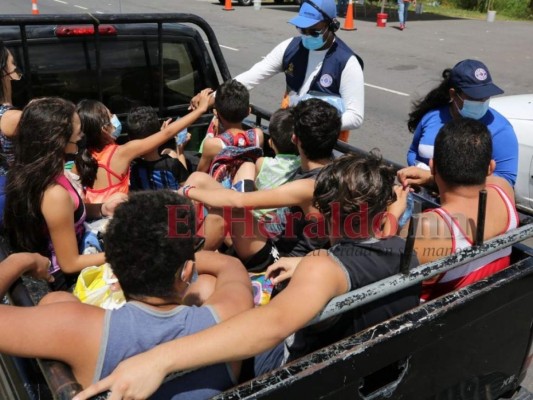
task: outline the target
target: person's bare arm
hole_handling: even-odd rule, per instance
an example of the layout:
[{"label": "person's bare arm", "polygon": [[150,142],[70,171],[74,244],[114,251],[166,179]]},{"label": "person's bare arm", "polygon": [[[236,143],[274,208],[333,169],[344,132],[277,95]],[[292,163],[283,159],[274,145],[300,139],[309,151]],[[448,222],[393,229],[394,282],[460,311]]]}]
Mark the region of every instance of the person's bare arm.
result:
[{"label": "person's bare arm", "polygon": [[22,111],[18,110],[11,109],[4,112],[4,113],[0,119],[0,130],[5,136],[10,137],[14,136],[16,134],[16,130],[21,117]]},{"label": "person's bare arm", "polygon": [[105,260],[104,253],[81,255],[79,253],[77,240],[74,227],[74,204],[68,192],[62,186],[56,185],[45,191],[42,202],[41,208],[56,254],[58,262],[62,270],[66,273],[73,273],[78,272],[88,266],[104,264]]},{"label": "person's bare arm", "polygon": [[196,121],[201,115],[207,111],[211,89],[204,89],[200,94],[200,102],[197,108],[181,118],[178,119],[164,127],[158,132],[143,139],[134,140],[130,141],[119,147],[116,154],[118,158],[122,158],[128,162],[128,163],[144,154],[148,153],[163,144],[174,136],[180,131],[185,129]]},{"label": "person's bare arm", "polygon": [[215,288],[213,294],[205,301],[204,305],[212,305],[221,319],[225,320],[237,314],[253,307],[253,302],[251,282],[247,272],[241,261],[234,257],[228,256],[217,252],[207,251],[201,251],[196,254],[196,264],[198,269],[198,273],[206,273],[216,277]]},{"label": "person's bare arm", "polygon": [[77,395],[73,400],[84,400],[95,394],[111,388],[110,400],[126,398],[133,399],[144,399],[151,395],[159,386],[167,373],[228,361],[244,359],[271,348],[302,327],[319,313],[330,299],[347,291],[349,286],[344,273],[340,267],[327,256],[305,257],[286,289],[277,296],[267,305],[244,312],[220,324],[196,334],[160,345],[149,351],[131,358],[121,363],[111,375]]},{"label": "person's bare arm", "polygon": [[202,150],[202,154],[197,167],[197,171],[207,173],[214,157],[222,150],[222,143],[219,138],[213,137],[215,138],[207,138],[204,143]]},{"label": "person's bare arm", "polygon": [[[101,325],[98,320],[103,321],[103,310],[96,307],[84,305],[78,302],[63,302],[35,307],[21,307],[0,305],[0,319],[4,322],[0,331],[0,352],[25,357],[49,358],[63,361],[73,366],[76,377],[86,385],[90,382],[95,367],[101,333]],[[2,296],[9,286],[23,273],[29,274],[37,278],[50,279],[48,272],[49,263],[47,258],[33,253],[17,253],[9,256],[0,264],[0,291]],[[92,334],[93,340],[88,339]]]},{"label": "person's bare arm", "polygon": [[243,208],[247,207],[256,209],[273,208],[308,205],[312,198],[315,180],[311,179],[303,179],[290,182],[273,189],[242,193],[227,189],[212,190],[195,187],[183,187],[177,190],[180,195],[184,195],[185,189],[188,197],[212,207],[228,207]]},{"label": "person's bare arm", "polygon": [[53,281],[53,277],[48,272],[50,264],[49,259],[37,253],[15,253],[10,255],[0,263],[0,297],[4,296],[11,285],[23,274],[27,274],[37,279],[44,279],[48,281]]},{"label": "person's bare arm", "polygon": [[422,186],[430,185],[434,185],[434,180],[432,175],[430,171],[420,168],[413,166],[400,169],[397,173],[397,177],[401,184],[405,187],[409,185]]}]

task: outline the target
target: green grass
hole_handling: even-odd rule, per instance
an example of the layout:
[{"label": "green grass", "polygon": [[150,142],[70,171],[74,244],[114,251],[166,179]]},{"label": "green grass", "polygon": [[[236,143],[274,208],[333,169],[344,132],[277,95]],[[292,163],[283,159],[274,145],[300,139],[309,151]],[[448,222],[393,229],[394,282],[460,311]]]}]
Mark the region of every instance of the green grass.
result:
[{"label": "green grass", "polygon": [[[482,20],[487,18],[487,12],[482,12],[459,9],[448,5],[440,5],[436,7],[430,6],[424,2],[424,12],[432,13],[445,16],[457,18],[462,18],[475,19]],[[503,21],[512,21],[527,20],[525,19],[508,16],[503,13],[498,11],[496,16],[496,20]]]}]

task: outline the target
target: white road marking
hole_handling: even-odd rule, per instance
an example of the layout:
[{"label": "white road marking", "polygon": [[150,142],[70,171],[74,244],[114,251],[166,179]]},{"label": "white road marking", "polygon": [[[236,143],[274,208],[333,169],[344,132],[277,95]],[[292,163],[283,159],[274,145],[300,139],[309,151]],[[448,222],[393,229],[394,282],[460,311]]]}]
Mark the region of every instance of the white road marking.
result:
[{"label": "white road marking", "polygon": [[69,4],[67,2],[60,0],[53,0],[56,2],[64,4]]},{"label": "white road marking", "polygon": [[[227,49],[234,51],[240,51],[239,49],[230,47],[229,46],[219,45],[219,47]],[[203,41],[207,44],[210,42],[207,41]]]},{"label": "white road marking", "polygon": [[406,93],[401,92],[374,85],[367,83],[365,83],[365,87],[366,86],[380,90],[382,90],[391,93],[403,96],[405,96],[409,97],[410,95]]},{"label": "white road marking", "polygon": [[74,5],[74,7],[85,10],[88,10],[88,8],[82,6],[76,5]]},{"label": "white road marking", "polygon": [[99,11],[95,11],[95,13],[100,14],[105,14],[103,12]]}]

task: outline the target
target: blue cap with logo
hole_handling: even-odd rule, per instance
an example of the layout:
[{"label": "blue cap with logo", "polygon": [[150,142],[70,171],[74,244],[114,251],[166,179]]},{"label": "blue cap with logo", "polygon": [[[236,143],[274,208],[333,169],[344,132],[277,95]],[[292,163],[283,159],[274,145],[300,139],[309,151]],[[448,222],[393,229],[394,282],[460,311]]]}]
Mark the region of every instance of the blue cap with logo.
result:
[{"label": "blue cap with logo", "polygon": [[[299,28],[308,28],[322,21],[327,20],[326,15],[331,19],[336,18],[336,5],[334,0],[308,0],[304,0],[297,16],[288,21],[289,23],[294,25]],[[311,1],[315,4],[316,8],[310,4]],[[323,11],[324,15],[317,9],[318,8]]]},{"label": "blue cap with logo", "polygon": [[504,93],[504,91],[493,83],[489,70],[481,61],[468,59],[458,62],[453,68],[451,72],[450,79],[452,86],[458,88],[468,96],[474,99],[483,99]]}]

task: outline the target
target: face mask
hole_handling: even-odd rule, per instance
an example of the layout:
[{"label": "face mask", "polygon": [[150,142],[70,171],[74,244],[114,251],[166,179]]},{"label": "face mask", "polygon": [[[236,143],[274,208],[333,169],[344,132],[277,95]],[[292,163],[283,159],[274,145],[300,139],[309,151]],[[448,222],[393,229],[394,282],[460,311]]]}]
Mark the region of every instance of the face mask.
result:
[{"label": "face mask", "polygon": [[489,108],[489,104],[490,100],[487,100],[483,102],[477,101],[467,100],[463,100],[463,105],[462,109],[457,108],[459,112],[463,117],[467,118],[471,118],[477,120],[481,119],[487,112]]},{"label": "face mask", "polygon": [[193,267],[193,272],[192,276],[190,280],[190,284],[195,283],[198,279],[198,273],[196,267]]},{"label": "face mask", "polygon": [[116,114],[114,114],[111,119],[110,121],[114,128],[114,130],[111,136],[115,139],[116,139],[120,136],[122,129],[122,125]]},{"label": "face mask", "polygon": [[318,37],[314,37],[306,35],[302,35],[302,45],[307,49],[313,51],[313,50],[317,50],[324,46],[325,42],[323,35],[319,35]]}]

